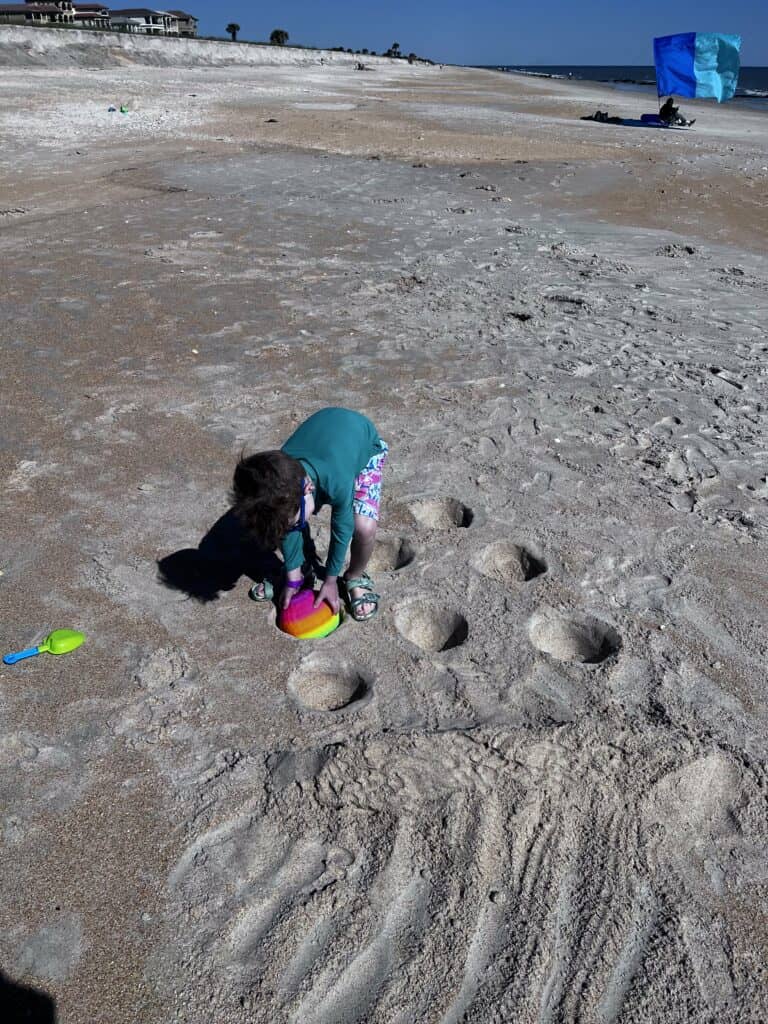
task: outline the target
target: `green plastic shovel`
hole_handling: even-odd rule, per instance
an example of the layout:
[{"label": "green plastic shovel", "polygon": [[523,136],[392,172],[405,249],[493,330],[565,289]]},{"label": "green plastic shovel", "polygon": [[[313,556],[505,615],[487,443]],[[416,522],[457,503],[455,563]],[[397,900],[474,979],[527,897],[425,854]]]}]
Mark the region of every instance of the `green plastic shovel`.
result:
[{"label": "green plastic shovel", "polygon": [[56,655],[66,654],[78,648],[86,639],[83,633],[69,629],[60,629],[52,631],[45,640],[38,646],[17,652],[8,654],[3,657],[3,663],[9,665],[41,653],[50,653]]}]

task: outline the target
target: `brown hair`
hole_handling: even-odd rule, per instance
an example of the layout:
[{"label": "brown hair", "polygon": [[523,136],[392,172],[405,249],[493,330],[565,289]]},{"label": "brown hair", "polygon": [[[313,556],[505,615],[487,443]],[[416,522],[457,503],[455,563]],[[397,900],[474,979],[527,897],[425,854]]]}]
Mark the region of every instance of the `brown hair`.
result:
[{"label": "brown hair", "polygon": [[259,452],[249,456],[242,455],[236,467],[230,496],[234,512],[245,528],[266,551],[276,549],[292,525],[299,508],[305,471],[301,463],[279,450]]}]

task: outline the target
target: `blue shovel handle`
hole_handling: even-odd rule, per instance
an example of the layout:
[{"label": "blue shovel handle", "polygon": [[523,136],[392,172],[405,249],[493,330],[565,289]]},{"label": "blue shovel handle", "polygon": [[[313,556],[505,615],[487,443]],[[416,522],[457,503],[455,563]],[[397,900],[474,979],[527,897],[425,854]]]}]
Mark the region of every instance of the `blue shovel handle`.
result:
[{"label": "blue shovel handle", "polygon": [[19,652],[7,654],[3,658],[3,663],[7,665],[12,665],[21,660],[32,657],[40,653],[40,647],[33,647]]}]

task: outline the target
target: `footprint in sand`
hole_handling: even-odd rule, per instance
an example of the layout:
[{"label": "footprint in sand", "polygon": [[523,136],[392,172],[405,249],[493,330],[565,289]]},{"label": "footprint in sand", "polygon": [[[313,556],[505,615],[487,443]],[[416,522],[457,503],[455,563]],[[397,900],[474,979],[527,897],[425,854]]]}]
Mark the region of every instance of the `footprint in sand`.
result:
[{"label": "footprint in sand", "polygon": [[739,796],[739,773],[735,764],[722,751],[717,750],[692,760],[687,764],[663,776],[651,789],[647,798],[645,812],[648,821],[660,823],[670,830],[676,844],[682,847],[710,838],[733,833],[736,829],[733,810]]},{"label": "footprint in sand", "polygon": [[696,492],[692,490],[688,490],[674,495],[670,498],[670,505],[677,511],[686,512],[692,512],[696,506],[697,501]]},{"label": "footprint in sand", "polygon": [[500,449],[499,443],[493,438],[489,436],[481,436],[477,442],[477,446],[479,453],[482,457],[490,459],[498,457]]},{"label": "footprint in sand", "polygon": [[164,688],[190,675],[193,670],[189,657],[183,649],[173,646],[169,646],[157,650],[144,657],[139,663],[133,674],[133,679],[142,689],[153,690]]},{"label": "footprint in sand", "polygon": [[762,823],[759,832],[754,832],[750,816],[742,814],[741,808],[750,801],[751,780],[724,751],[718,749],[700,755],[664,774],[648,793],[642,808],[642,816],[653,839],[648,858],[682,889],[713,891],[721,896],[728,887],[737,888],[745,884],[746,877],[754,873],[765,876],[764,855],[761,851]]}]

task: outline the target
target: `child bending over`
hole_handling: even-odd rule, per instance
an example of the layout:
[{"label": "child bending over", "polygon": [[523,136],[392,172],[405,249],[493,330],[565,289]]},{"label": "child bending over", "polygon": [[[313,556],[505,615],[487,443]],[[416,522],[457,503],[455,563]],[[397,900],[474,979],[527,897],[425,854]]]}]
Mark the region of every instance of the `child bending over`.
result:
[{"label": "child bending over", "polygon": [[[371,618],[377,612],[380,599],[366,570],[374,545],[380,510],[382,471],[389,450],[371,421],[361,414],[341,408],[328,408],[318,411],[298,427],[280,450],[262,452],[240,459],[235,471],[231,498],[236,516],[265,550],[282,549],[285,571],[284,585],[279,600],[282,608],[287,608],[293,595],[303,586],[304,537],[308,532],[308,518],[326,504],[332,506],[331,535],[324,580],[315,600],[315,608],[325,599],[336,614],[340,606],[339,579],[351,544],[350,563],[341,581],[353,617],[359,622]],[[271,600],[273,593],[269,581],[257,582],[250,592],[256,600]]]}]

